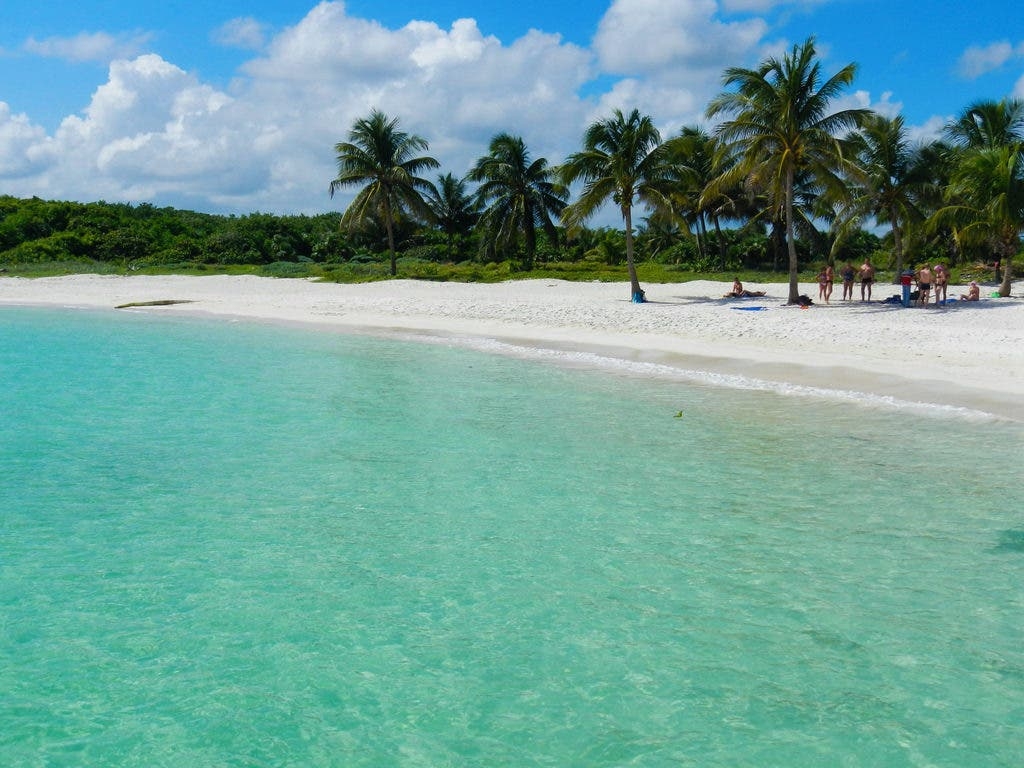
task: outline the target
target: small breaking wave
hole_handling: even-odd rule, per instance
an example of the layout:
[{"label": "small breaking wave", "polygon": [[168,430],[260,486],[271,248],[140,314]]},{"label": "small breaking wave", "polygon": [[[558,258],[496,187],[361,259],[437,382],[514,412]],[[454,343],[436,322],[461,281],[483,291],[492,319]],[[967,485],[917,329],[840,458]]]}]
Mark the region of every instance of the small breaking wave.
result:
[{"label": "small breaking wave", "polygon": [[660,362],[632,360],[596,352],[517,344],[492,338],[465,336],[445,336],[401,334],[404,339],[452,345],[477,351],[529,360],[547,361],[558,365],[617,373],[622,375],[673,381],[684,381],[700,385],[750,391],[758,391],[790,397],[801,397],[840,402],[937,418],[952,418],[982,422],[1004,421],[998,415],[985,411],[961,406],[904,399],[894,396],[844,389],[822,387],[770,380],[756,377],[672,365]]}]

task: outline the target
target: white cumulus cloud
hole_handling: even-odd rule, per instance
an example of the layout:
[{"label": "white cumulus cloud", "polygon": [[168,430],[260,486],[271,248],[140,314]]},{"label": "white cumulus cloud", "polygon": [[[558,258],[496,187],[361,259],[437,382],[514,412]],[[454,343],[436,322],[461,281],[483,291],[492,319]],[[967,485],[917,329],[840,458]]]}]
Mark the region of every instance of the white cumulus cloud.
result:
[{"label": "white cumulus cloud", "polygon": [[39,56],[62,59],[73,62],[107,62],[114,59],[133,56],[142,50],[151,38],[151,34],[140,32],[116,36],[105,32],[83,33],[70,37],[52,37],[41,40],[30,38],[24,43],[24,50]]},{"label": "white cumulus cloud", "polygon": [[958,72],[967,79],[975,79],[987,73],[998,69],[1014,58],[1024,57],[1024,42],[1014,45],[1005,40],[992,43],[986,46],[973,46],[964,51],[958,62]]},{"label": "white cumulus cloud", "polygon": [[251,17],[240,17],[230,20],[214,31],[211,37],[216,43],[224,46],[241,48],[248,50],[258,50],[264,46],[267,28],[263,23]]},{"label": "white cumulus cloud", "polygon": [[378,108],[401,121],[402,128],[426,138],[443,171],[464,174],[499,131],[522,135],[533,155],[556,163],[577,149],[588,122],[608,116],[613,108],[638,109],[653,116],[667,136],[683,124],[700,122],[706,102],[720,89],[722,68],[760,58],[766,44],[764,21],[722,22],[712,0],[665,3],[658,0],[613,0],[589,49],[565,42],[559,35],[532,31],[510,42],[482,33],[474,19],[459,19],[446,28],[425,20],[394,28],[349,14],[342,2],[320,2],[295,24],[272,32],[255,19],[239,18],[216,30],[214,38],[225,44],[246,45],[259,51],[237,69],[231,84],[218,87],[155,53],[115,58],[82,112],[66,116],[50,135],[25,116],[0,110],[0,179],[9,193],[63,198],[147,201],[225,211],[316,212],[344,207],[347,197],[331,201],[326,190],[336,171],[333,144],[346,138],[353,121]]}]

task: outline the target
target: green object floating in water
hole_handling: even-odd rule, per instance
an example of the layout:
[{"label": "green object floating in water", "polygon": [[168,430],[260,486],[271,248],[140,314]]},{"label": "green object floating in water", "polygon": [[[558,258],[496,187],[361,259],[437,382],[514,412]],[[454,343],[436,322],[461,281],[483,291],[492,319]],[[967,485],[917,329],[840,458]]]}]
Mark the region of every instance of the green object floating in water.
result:
[{"label": "green object floating in water", "polygon": [[682,418],[683,416],[683,410],[682,412],[681,410],[676,413],[674,418]]}]

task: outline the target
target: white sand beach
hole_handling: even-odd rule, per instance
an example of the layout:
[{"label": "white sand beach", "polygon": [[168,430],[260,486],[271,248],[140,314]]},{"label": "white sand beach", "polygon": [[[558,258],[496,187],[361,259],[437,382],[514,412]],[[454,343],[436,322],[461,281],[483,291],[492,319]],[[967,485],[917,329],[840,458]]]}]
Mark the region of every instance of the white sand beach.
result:
[{"label": "white sand beach", "polygon": [[[397,280],[355,285],[244,276],[73,276],[35,279],[0,277],[0,304],[112,309],[122,304],[161,301],[188,302],[130,309],[136,312],[198,314],[265,321],[311,324],[348,331],[431,335],[454,339],[495,339],[526,347],[593,352],[603,356],[824,389],[867,393],[905,401],[967,408],[1024,421],[1024,298],[1015,297],[907,308],[878,301],[899,292],[898,286],[876,284],[872,303],[840,301],[838,284],[830,305],[817,304],[806,309],[786,306],[786,284],[746,284],[746,288],[768,294],[762,298],[722,299],[731,284],[704,280],[677,284],[645,284],[648,304],[631,304],[626,283],[573,283],[556,280],[512,281],[488,285]],[[816,298],[818,286],[807,284],[800,291]],[[950,298],[966,292],[965,286],[949,286]]]}]

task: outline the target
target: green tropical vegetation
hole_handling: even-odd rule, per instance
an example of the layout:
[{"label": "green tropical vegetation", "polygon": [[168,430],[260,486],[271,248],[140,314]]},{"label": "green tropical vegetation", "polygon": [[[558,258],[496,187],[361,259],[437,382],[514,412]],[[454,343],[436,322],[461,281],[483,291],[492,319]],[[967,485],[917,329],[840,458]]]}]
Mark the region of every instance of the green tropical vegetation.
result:
[{"label": "green tropical vegetation", "polygon": [[[672,282],[700,277],[789,282],[789,301],[797,301],[798,282],[812,277],[824,263],[874,261],[882,279],[895,279],[906,266],[943,261],[958,279],[995,280],[1001,295],[1009,295],[1024,228],[1024,102],[1018,99],[970,103],[937,140],[912,142],[902,117],[836,107],[857,73],[853,63],[826,77],[812,37],[752,69],[729,68],[722,75],[722,90],[705,112],[713,127],[687,126],[663,140],[651,115],[617,110],[587,127],[579,148],[558,165],[533,155],[520,135],[500,131],[466,173],[425,174],[439,168],[426,139],[401,129],[400,120],[377,110],[354,122],[346,140],[335,144],[338,172],[326,192],[355,191],[345,210],[314,215],[221,215],[142,204],[55,201],[0,196],[0,270],[7,274],[38,275],[77,272],[224,272],[356,282],[400,277],[433,280],[497,281],[519,276],[630,282],[631,296],[643,299],[642,282]],[[586,226],[604,208],[617,212],[622,228]]]}]

